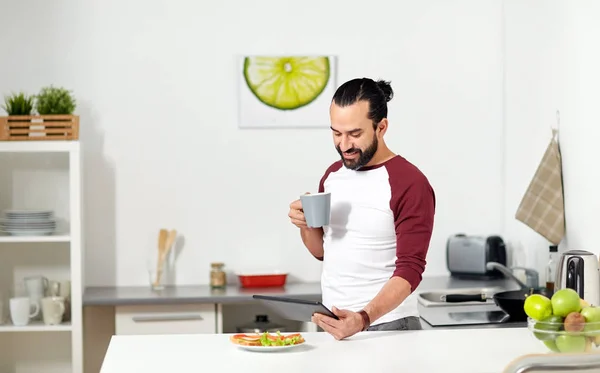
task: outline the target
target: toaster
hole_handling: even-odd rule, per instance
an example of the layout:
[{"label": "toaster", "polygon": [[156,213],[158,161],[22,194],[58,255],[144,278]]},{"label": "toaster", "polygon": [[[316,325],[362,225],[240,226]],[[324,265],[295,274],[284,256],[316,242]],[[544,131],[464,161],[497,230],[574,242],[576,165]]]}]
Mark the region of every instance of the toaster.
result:
[{"label": "toaster", "polygon": [[496,262],[506,266],[507,261],[506,246],[503,240],[500,236],[474,236],[460,233],[449,237],[447,241],[446,251],[447,259],[447,267],[452,277],[472,279],[494,279],[503,277],[501,272],[494,270],[487,270],[486,265],[490,262]]}]

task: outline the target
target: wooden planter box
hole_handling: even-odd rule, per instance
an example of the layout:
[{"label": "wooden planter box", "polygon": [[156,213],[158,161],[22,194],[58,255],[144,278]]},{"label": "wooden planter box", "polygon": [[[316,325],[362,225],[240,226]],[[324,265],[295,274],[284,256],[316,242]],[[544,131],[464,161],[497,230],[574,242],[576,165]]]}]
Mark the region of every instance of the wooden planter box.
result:
[{"label": "wooden planter box", "polygon": [[29,141],[68,140],[75,140],[79,139],[79,116],[75,115],[43,115],[39,116],[8,116],[0,117],[0,141]]}]

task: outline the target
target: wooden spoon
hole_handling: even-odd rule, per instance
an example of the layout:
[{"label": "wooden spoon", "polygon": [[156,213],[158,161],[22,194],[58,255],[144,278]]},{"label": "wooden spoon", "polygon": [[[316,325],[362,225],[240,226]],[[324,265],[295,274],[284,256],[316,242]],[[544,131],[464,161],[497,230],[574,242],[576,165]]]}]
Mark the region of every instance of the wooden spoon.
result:
[{"label": "wooden spoon", "polygon": [[159,284],[162,274],[164,265],[164,261],[165,261],[172,247],[177,235],[177,230],[170,230],[167,237],[165,238],[159,258],[158,262],[157,275],[156,284]]},{"label": "wooden spoon", "polygon": [[163,254],[165,251],[167,238],[168,236],[168,231],[165,229],[161,229],[159,233],[158,248],[157,272],[157,276],[155,280],[154,284],[156,287],[159,283],[162,270],[162,260]]}]

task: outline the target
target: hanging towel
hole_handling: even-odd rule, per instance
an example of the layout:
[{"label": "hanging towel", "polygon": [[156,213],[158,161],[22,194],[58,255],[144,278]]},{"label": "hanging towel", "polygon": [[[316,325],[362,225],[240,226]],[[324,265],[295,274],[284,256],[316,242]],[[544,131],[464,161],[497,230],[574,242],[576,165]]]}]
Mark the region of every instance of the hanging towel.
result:
[{"label": "hanging towel", "polygon": [[555,245],[559,244],[565,234],[565,226],[564,203],[562,173],[562,166],[560,148],[557,139],[557,131],[553,129],[551,140],[522,200],[515,215],[516,219],[525,224]]}]

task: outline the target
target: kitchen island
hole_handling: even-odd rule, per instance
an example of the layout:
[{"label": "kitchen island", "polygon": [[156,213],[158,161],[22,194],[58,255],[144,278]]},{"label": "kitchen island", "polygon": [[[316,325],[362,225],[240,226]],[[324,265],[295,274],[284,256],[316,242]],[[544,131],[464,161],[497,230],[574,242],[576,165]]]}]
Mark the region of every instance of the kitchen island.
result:
[{"label": "kitchen island", "polygon": [[[321,288],[319,283],[290,283],[280,288],[245,289],[233,284],[222,290],[216,291],[207,286],[169,286],[161,291],[153,291],[147,286],[115,287],[87,287],[83,296],[84,314],[84,347],[88,372],[97,372],[113,335],[121,336],[136,335],[209,334],[221,335],[237,331],[237,327],[254,319],[255,315],[268,314],[270,321],[287,326],[286,331],[294,331],[313,332],[318,330],[314,324],[308,323],[289,322],[268,311],[252,298],[252,294],[264,294],[316,300],[321,300]],[[417,292],[454,289],[458,292],[470,288],[482,288],[497,287],[507,290],[515,289],[516,284],[511,280],[503,278],[492,280],[470,280],[458,279],[446,276],[424,277]],[[426,309],[418,305],[423,318],[422,325],[424,329],[513,328],[523,328],[525,323],[495,323],[483,321],[477,325],[466,325],[460,321],[457,326],[448,325],[438,326],[429,324],[426,320],[444,319],[444,314],[448,314],[449,309],[444,307],[430,307]],[[485,306],[477,305],[476,310],[495,310],[493,305]],[[452,307],[453,311],[462,312],[466,307]]]},{"label": "kitchen island", "polygon": [[507,366],[518,358],[530,354],[543,354],[543,360],[553,356],[526,328],[511,328],[507,329],[433,330],[395,332],[363,332],[343,341],[337,341],[327,333],[303,333],[306,343],[295,348],[273,352],[253,352],[244,350],[230,342],[228,334],[114,336],[111,341],[100,373],[129,373],[133,372],[156,373],[172,372],[185,373],[222,370],[249,373],[258,372],[262,373],[271,369],[286,373],[325,372],[360,372],[463,373],[502,373]]}]

